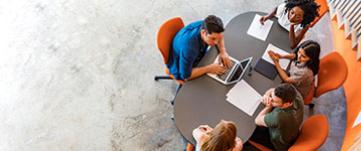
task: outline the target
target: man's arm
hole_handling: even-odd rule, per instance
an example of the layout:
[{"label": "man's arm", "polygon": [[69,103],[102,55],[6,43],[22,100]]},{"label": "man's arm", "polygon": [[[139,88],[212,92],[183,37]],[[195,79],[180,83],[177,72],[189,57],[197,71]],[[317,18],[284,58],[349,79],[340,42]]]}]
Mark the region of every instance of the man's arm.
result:
[{"label": "man's arm", "polygon": [[212,64],[202,67],[197,67],[192,69],[192,71],[191,76],[187,79],[190,80],[191,80],[201,76],[207,73],[211,73],[219,75],[224,74],[224,73],[226,70],[226,68],[218,64]]},{"label": "man's arm", "polygon": [[257,116],[255,120],[255,124],[259,126],[261,126],[268,127],[265,122],[265,120],[264,120],[267,113],[271,112],[271,111],[273,107],[270,105],[266,105],[266,106]]},{"label": "man's arm", "polygon": [[256,125],[261,126],[269,127],[266,124],[264,119],[266,114],[270,112],[272,109],[273,108],[271,104],[272,99],[271,96],[275,89],[273,88],[269,89],[263,96],[262,99],[262,103],[266,106],[258,115],[255,120]]},{"label": "man's arm", "polygon": [[220,55],[221,60],[224,66],[228,68],[230,68],[232,65],[232,63],[227,52],[226,51],[224,42],[224,38],[222,35],[222,37],[218,43],[219,44],[215,46],[218,47]]}]

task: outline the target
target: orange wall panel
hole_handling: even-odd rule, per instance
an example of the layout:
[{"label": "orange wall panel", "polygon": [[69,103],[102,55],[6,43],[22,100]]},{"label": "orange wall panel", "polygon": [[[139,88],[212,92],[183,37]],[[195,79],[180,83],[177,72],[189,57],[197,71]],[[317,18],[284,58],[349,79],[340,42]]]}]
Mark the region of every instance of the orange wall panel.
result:
[{"label": "orange wall panel", "polygon": [[337,22],[332,20],[332,25],[334,36],[334,43],[335,51],[339,52],[344,58],[348,67],[348,75],[347,79],[344,84],[345,93],[346,97],[346,109],[347,113],[346,126],[346,130],[342,150],[345,151],[349,150],[351,146],[355,143],[355,139],[361,130],[361,125],[355,126],[357,127],[352,128],[353,124],[361,109],[361,62],[356,60],[357,51],[352,50],[351,45],[351,40],[345,39],[344,31],[337,28]]}]

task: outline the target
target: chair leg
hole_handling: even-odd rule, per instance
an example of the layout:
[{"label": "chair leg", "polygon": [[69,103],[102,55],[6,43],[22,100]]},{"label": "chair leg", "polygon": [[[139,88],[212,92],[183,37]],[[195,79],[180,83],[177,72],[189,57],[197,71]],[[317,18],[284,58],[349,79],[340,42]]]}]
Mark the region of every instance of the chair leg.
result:
[{"label": "chair leg", "polygon": [[308,105],[310,109],[314,108],[315,104],[311,103],[309,104]]},{"label": "chair leg", "polygon": [[169,79],[173,79],[169,76],[155,76],[154,79],[156,81],[163,79],[168,80]]},{"label": "chair leg", "polygon": [[171,100],[172,107],[174,104],[174,102],[178,93],[182,86],[182,84],[179,84],[177,87],[175,96],[174,97],[172,101]]}]

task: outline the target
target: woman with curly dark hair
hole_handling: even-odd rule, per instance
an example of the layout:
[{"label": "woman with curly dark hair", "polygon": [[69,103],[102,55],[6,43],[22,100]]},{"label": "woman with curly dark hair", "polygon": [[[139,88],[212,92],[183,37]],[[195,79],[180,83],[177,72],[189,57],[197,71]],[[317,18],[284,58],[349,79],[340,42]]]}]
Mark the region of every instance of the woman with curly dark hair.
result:
[{"label": "woman with curly dark hair", "polygon": [[313,0],[289,0],[275,8],[271,13],[261,18],[260,21],[263,24],[266,20],[275,17],[279,18],[278,19],[278,23],[283,27],[289,31],[289,35],[290,45],[293,50],[299,43],[309,28],[310,24],[315,18],[319,16],[319,8],[320,6]]}]

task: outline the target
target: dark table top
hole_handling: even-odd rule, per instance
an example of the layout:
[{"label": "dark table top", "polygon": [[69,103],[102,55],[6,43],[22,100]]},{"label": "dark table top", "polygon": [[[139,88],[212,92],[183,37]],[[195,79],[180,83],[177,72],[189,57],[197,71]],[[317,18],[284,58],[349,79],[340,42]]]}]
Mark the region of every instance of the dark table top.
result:
[{"label": "dark table top", "polygon": [[[259,105],[252,117],[245,113],[241,110],[226,101],[226,95],[233,85],[226,86],[205,75],[194,80],[186,82],[180,90],[176,98],[174,106],[174,113],[175,123],[178,129],[187,140],[193,144],[196,144],[191,132],[200,125],[209,125],[214,128],[218,122],[223,119],[235,122],[237,129],[237,136],[241,138],[244,142],[248,140],[256,127],[254,120],[263,107],[263,105]],[[282,28],[277,22],[275,18],[271,19],[274,21],[270,32],[265,42],[247,34],[247,31],[256,13],[261,15],[265,15],[265,13],[259,12],[247,12],[234,17],[226,26],[224,34],[225,46],[229,55],[236,59],[241,60],[253,56],[252,67],[254,67],[257,62],[262,56],[269,43],[289,52],[291,52],[288,37],[288,31]],[[281,83],[281,80],[278,75],[274,80],[270,80],[256,71],[252,70],[249,75],[246,75],[242,78],[259,93],[262,95],[270,88],[274,87]],[[217,54],[217,50],[215,48],[211,48],[210,50],[201,61],[199,66],[202,66],[213,63],[214,60]]]}]

